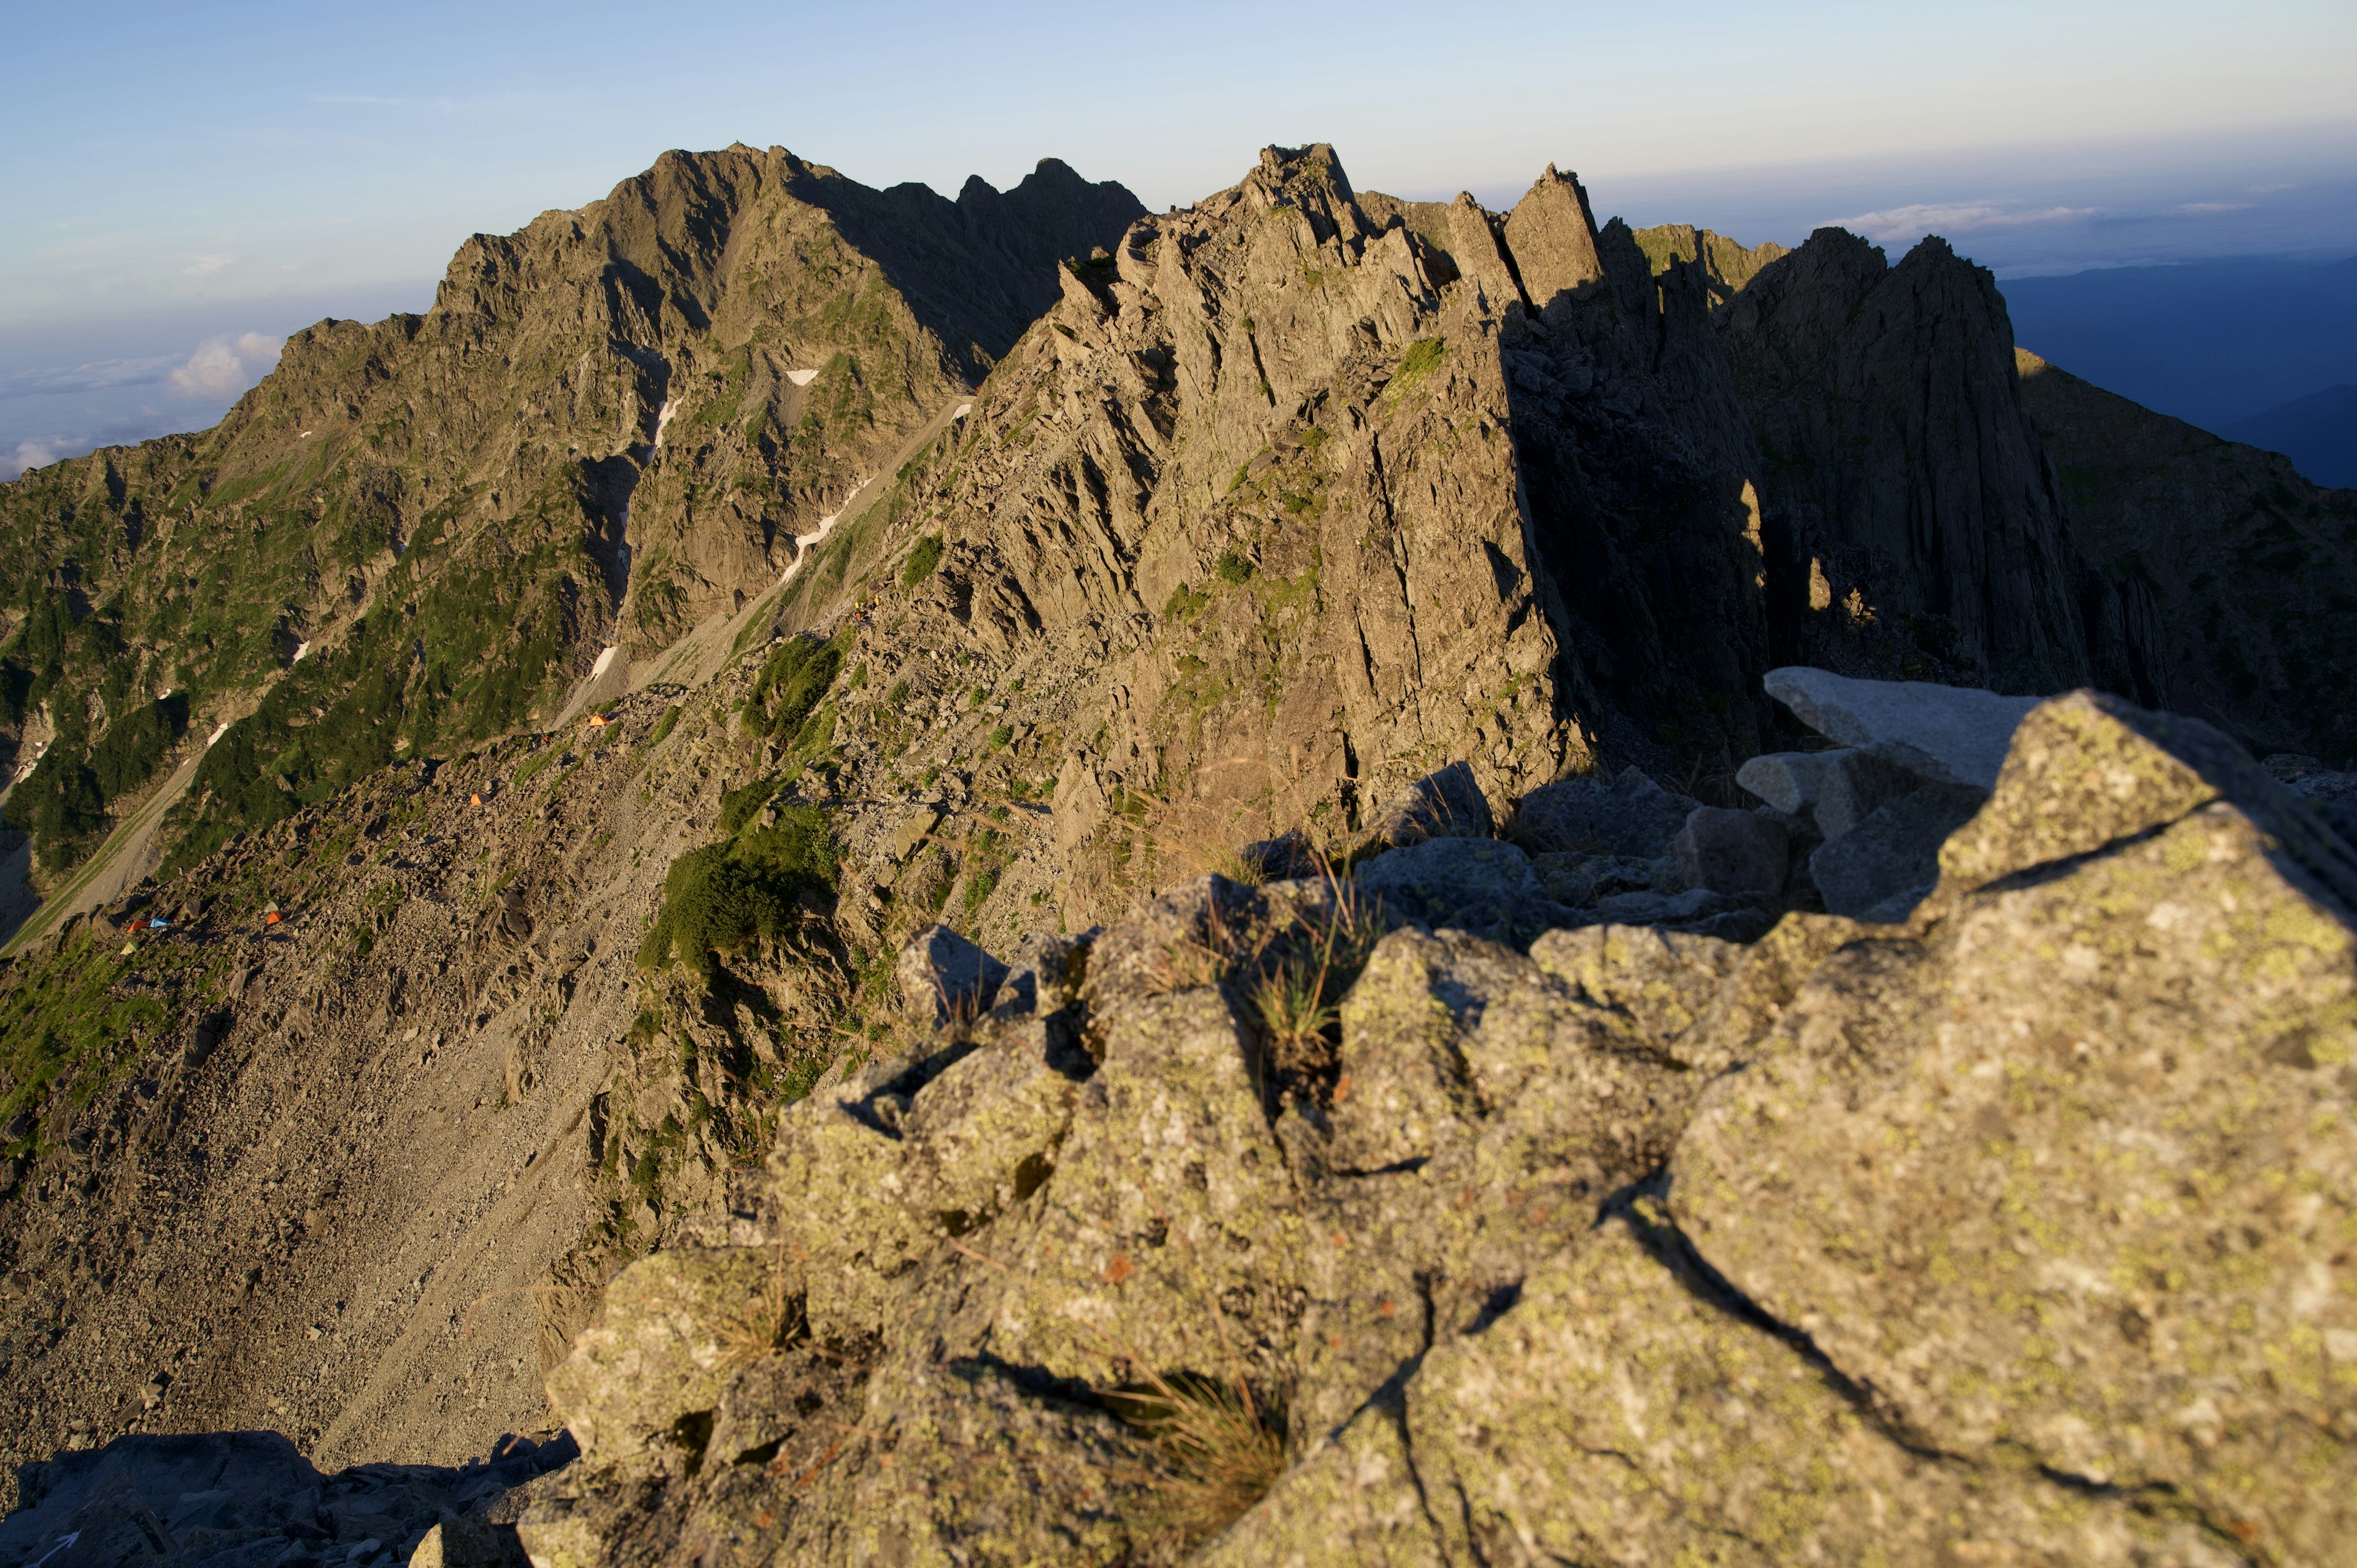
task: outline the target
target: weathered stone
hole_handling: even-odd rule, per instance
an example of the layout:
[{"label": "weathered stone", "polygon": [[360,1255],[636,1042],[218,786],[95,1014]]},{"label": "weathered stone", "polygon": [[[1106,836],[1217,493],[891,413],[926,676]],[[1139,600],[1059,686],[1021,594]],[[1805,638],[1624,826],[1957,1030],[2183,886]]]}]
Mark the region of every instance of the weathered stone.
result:
[{"label": "weathered stone", "polygon": [[1819,846],[1810,856],[1809,872],[1827,913],[1859,919],[1902,920],[1939,880],[1942,845],[1979,810],[1985,798],[1979,791],[1962,787],[1925,785],[1878,806],[1851,831]]},{"label": "weathered stone", "polygon": [[1961,888],[1982,886],[2003,875],[2085,854],[2176,820],[2210,801],[2228,799],[2346,902],[2357,903],[2357,854],[2225,736],[2198,719],[2148,712],[2101,693],[2074,692],[2040,705],[2018,738],[1996,798],[1941,848],[1942,875]]},{"label": "weathered stone", "polygon": [[1577,923],[1572,912],[1550,898],[1534,873],[1528,856],[1512,843],[1485,839],[1435,839],[1384,854],[1360,865],[1353,873],[1361,898],[1378,904],[1386,920],[1461,929],[1510,943],[1525,943],[1549,927]]},{"label": "weathered stone", "polygon": [[1521,1284],[1512,1306],[1478,1332],[1453,1336],[1418,1358],[1411,1379],[1371,1402],[1288,1470],[1266,1498],[1196,1560],[1209,1565],[1296,1568],[1340,1563],[1449,1564],[1522,1561],[1627,1564],[2006,1562],[2223,1567],[2242,1560],[2191,1521],[2139,1513],[2127,1499],[2069,1487],[2018,1465],[1953,1465],[1897,1440],[1791,1343],[1754,1323],[1676,1256],[1652,1253],[1626,1220],[1613,1219],[1541,1264]]},{"label": "weathered stone", "polygon": [[894,972],[905,1012],[929,1027],[939,1027],[953,1020],[970,1019],[987,1010],[1008,974],[1008,967],[950,928],[938,923],[913,938],[901,950]]},{"label": "weathered stone", "polygon": [[1737,783],[1777,811],[1809,822],[1817,833],[1829,840],[1847,832],[1882,803],[1920,787],[1921,777],[1863,750],[1844,748],[1830,751],[1768,754],[1749,759],[1737,773]]},{"label": "weathered stone", "polygon": [[1523,798],[1513,821],[1512,836],[1534,852],[1599,853],[1649,859],[1670,853],[1670,845],[1696,802],[1663,789],[1638,768],[1625,768],[1609,786],[1593,777],[1566,779],[1540,788]]},{"label": "weathered stone", "polygon": [[895,831],[889,843],[889,857],[896,864],[906,861],[919,847],[927,843],[941,820],[942,812],[940,806],[920,804],[909,812]]},{"label": "weathered stone", "polygon": [[1749,958],[1749,950],[1714,938],[1664,930],[1652,926],[1602,925],[1547,932],[1531,946],[1531,960],[1590,1003],[1628,1015],[1655,1044],[1665,1048],[1693,1026],[1726,977]]},{"label": "weathered stone", "polygon": [[1682,873],[1689,886],[1733,897],[1772,897],[1783,888],[1789,862],[1789,837],[1783,827],[1756,812],[1700,806],[1689,815],[1675,842]]},{"label": "weathered stone", "polygon": [[997,1025],[981,1045],[940,1072],[918,1093],[899,1124],[906,1148],[896,1191],[913,1219],[953,1238],[977,1227],[1038,1189],[1052,1173],[1057,1151],[1067,1133],[1079,1084],[1095,1067],[1062,1019],[1033,1015]]},{"label": "weathered stone", "polygon": [[1437,838],[1490,838],[1495,830],[1491,809],[1469,767],[1458,761],[1411,784],[1376,813],[1372,831],[1379,841],[1397,847]]},{"label": "weathered stone", "polygon": [[1031,933],[1018,943],[1010,961],[1010,974],[1000,989],[997,1007],[1005,1009],[1012,1000],[1017,1011],[1058,1012],[1074,1001],[1086,972],[1089,949],[1094,930],[1077,934]]},{"label": "weathered stone", "polygon": [[687,1415],[710,1412],[736,1369],[765,1353],[783,1337],[791,1302],[802,1293],[781,1249],[694,1248],[658,1252],[628,1267],[608,1286],[598,1317],[576,1337],[568,1359],[549,1373],[546,1382],[551,1404],[591,1459],[602,1463],[626,1457]]},{"label": "weathered stone", "polygon": [[1993,789],[2014,728],[2037,703],[2035,698],[2002,696],[1992,692],[1916,682],[1861,681],[1800,665],[1770,671],[1762,680],[1769,695],[1784,703],[1804,724],[1845,746],[1867,750],[1932,782]]},{"label": "weathered stone", "polygon": [[1769,753],[1750,757],[1738,770],[1735,782],[1756,797],[1780,811],[1797,815],[1813,813],[1829,778],[1853,752],[1846,748],[1817,752]]},{"label": "weathered stone", "polygon": [[1468,1331],[1496,1315],[1532,1266],[1591,1224],[1597,1206],[1610,1193],[1659,1165],[1691,1101],[1694,1079],[1668,1065],[1626,1015],[1593,1004],[1512,949],[1459,933],[1408,930],[1385,937],[1352,993],[1331,1103],[1297,1102],[1278,1128],[1302,1181],[1310,1222],[1291,1409],[1296,1434],[1316,1438],[1346,1418],[1417,1354],[1430,1330]]},{"label": "weathered stone", "polygon": [[1718,1080],[1673,1159],[1670,1201],[1700,1254],[1767,1314],[1796,1327],[1926,1446],[1984,1460],[2006,1455],[2128,1493],[2158,1487],[2269,1562],[2330,1561],[2357,1524],[2357,1298],[2330,1283],[2357,1212],[2357,947],[2347,911],[2258,819],[2283,804],[2254,764],[2211,746],[2212,733],[2078,693],[2044,704],[2021,728],[1994,798],[1961,843],[1922,936],[1852,943],[1804,983],[1748,1070]]}]

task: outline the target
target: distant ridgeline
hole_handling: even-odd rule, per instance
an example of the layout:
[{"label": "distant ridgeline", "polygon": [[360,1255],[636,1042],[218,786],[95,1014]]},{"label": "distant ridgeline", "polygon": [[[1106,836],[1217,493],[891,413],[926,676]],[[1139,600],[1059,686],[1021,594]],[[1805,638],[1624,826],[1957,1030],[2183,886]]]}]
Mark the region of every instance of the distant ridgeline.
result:
[{"label": "distant ridgeline", "polygon": [[[43,467],[0,489],[0,749],[16,779],[5,822],[34,835],[36,883],[54,887],[173,767],[201,757],[160,841],[174,868],[401,757],[443,752],[549,719],[608,645],[645,655],[773,585],[807,536],[905,443],[1030,338],[1079,342],[1058,302],[1115,311],[1188,260],[1118,184],[1091,184],[1052,159],[1005,194],[973,180],[952,203],[914,184],[877,192],[783,149],[665,156],[598,203],[460,248],[427,314],[312,327],[217,428]],[[1328,150],[1277,154],[1239,192],[1309,226],[1285,244],[1285,276],[1237,278],[1125,346],[1134,375],[1211,378],[1200,387],[1092,393],[1118,416],[1103,449],[985,497],[970,452],[931,451],[807,573],[783,624],[813,627],[852,602],[915,531],[952,554],[974,508],[1060,504],[1041,484],[1174,518],[1274,485],[1302,521],[1323,497],[1275,470],[1352,375],[1392,376],[1385,302],[1319,255],[1396,234],[1394,293],[1475,284],[1508,439],[1456,453],[1453,483],[1504,497],[1530,553],[1492,551],[1545,627],[1547,768],[1598,746],[1726,773],[1765,741],[1758,671],[1788,660],[2043,691],[2088,682],[2203,712],[2261,750],[2357,753],[2349,652],[2312,635],[2314,616],[2348,603],[2350,501],[2260,463],[2205,491],[2204,511],[2267,509],[2261,585],[2215,613],[2217,573],[2158,564],[2184,526],[2160,488],[2094,463],[2059,471],[2018,381],[2005,307],[1987,274],[1929,240],[1895,268],[1861,239],[1824,230],[1794,253],[1686,228],[1596,227],[1577,183],[1551,173],[1509,214],[1353,192]],[[1104,565],[1146,612],[1180,603],[1116,530]],[[1467,361],[1434,296],[1400,377]],[[1250,727],[1201,684],[1192,736]],[[1046,406],[1035,397],[1004,440],[1028,443]],[[1224,402],[1243,366],[1253,406]]]}]

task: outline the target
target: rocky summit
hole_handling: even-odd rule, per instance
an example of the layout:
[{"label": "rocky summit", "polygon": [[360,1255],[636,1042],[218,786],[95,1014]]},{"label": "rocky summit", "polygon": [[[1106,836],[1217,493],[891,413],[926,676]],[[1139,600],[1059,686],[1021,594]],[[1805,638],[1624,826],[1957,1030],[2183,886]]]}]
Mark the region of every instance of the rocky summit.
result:
[{"label": "rocky summit", "polygon": [[780,149],[671,155],[597,204],[462,247],[427,315],[313,328],[218,429],[40,467],[0,491],[0,711],[11,926],[0,972],[0,1440],[12,1466],[0,1568],[111,1564],[1911,1563],[2331,1564],[2357,1523],[2357,768],[2347,724],[2357,500],[2072,379],[2017,345],[1990,275],[1932,239],[1899,261],[1836,229],[1793,250],[1597,219],[1577,179],[1549,167],[1509,211],[1361,192],[1326,145],[1267,149],[1235,187],[1160,215],[1050,159],[1012,190],[870,189]]}]

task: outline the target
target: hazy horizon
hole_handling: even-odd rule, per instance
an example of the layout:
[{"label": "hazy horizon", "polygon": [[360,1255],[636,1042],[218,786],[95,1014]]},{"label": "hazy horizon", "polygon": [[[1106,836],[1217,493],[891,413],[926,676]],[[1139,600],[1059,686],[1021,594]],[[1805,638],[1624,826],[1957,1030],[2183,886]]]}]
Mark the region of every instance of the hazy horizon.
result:
[{"label": "hazy horizon", "polygon": [[[0,125],[21,154],[0,177],[16,242],[0,252],[0,475],[101,445],[209,425],[270,366],[277,339],[314,319],[425,308],[448,256],[470,232],[512,232],[543,210],[586,206],[668,148],[780,144],[875,186],[915,179],[952,196],[970,172],[1005,188],[1044,156],[1129,186],[1151,209],[1192,201],[1237,179],[1263,144],[1330,140],[1360,188],[1508,207],[1548,162],[1578,172],[1606,214],[1796,244],[1821,223],[1846,225],[1898,253],[1930,231],[2005,277],[2238,256],[2357,256],[2357,120],[2342,99],[2357,57],[2357,16],[2323,4],[2259,4],[2232,18],[2196,5],[2000,5],[1936,16],[1820,3],[1776,15],[1707,4],[1673,31],[1614,6],[1467,5],[1448,17],[1389,3],[1269,12],[1226,5],[1071,24],[1039,6],[987,15],[943,5],[668,11],[659,27],[615,6],[474,9],[412,3],[350,17],[261,4],[197,15],[141,4],[96,20],[66,12],[27,16],[0,72]],[[107,61],[109,93],[87,92],[88,61]],[[626,37],[630,77],[617,83],[613,50]]]}]

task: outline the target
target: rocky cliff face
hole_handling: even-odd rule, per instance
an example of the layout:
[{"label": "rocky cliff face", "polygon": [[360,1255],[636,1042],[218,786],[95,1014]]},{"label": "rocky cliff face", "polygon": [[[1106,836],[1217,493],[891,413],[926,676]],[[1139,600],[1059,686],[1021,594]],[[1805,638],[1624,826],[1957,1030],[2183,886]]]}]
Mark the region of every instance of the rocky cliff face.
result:
[{"label": "rocky cliff face", "polygon": [[1775,623],[1781,659],[1823,663],[1916,660],[1924,670],[1974,671],[2008,691],[2050,691],[2102,673],[2123,691],[2157,663],[2161,651],[2140,639],[2151,626],[2148,596],[2129,581],[2093,586],[2083,608],[2082,581],[2090,575],[2064,517],[2058,478],[2020,399],[2005,307],[1989,274],[1958,259],[1943,241],[1926,240],[1893,269],[1877,248],[1840,230],[1822,230],[1802,249],[1764,267],[1720,310],[1719,330],[1768,469]]},{"label": "rocky cliff face", "polygon": [[2345,767],[2357,757],[2357,682],[2347,630],[2357,599],[2357,494],[2311,486],[2278,456],[2219,438],[2097,388],[2025,350],[2018,350],[2023,399],[2057,467],[2067,511],[2086,552],[2149,628],[2131,639],[2163,648],[2162,686],[2150,697],[2223,726],[2257,750],[2307,753]]},{"label": "rocky cliff face", "polygon": [[[2341,1281],[2357,1193],[2357,848],[2214,729],[2083,692],[2021,708],[1787,671],[1777,689],[1858,749],[1805,757],[1904,758],[1919,789],[1986,777],[1978,810],[1934,841],[1937,886],[1904,917],[1865,922],[1794,909],[1742,942],[1565,908],[1534,937],[1484,939],[1532,865],[1513,843],[1451,834],[1387,850],[1345,877],[1187,883],[1099,931],[1030,940],[1001,965],[939,932],[903,955],[906,1033],[858,1071],[832,1070],[780,1119],[764,1163],[725,1208],[608,1283],[546,1388],[581,1456],[533,1480],[413,1470],[401,1498],[362,1498],[444,1560],[575,1565],[669,1562],[1479,1563],[1531,1559],[2319,1564],[2336,1558],[2357,1463],[2357,1320]],[[252,1523],[234,1544],[295,1560],[367,1557],[343,1511],[301,1527],[287,1458],[127,1437],[102,1455],[35,1468],[0,1545],[26,1562],[69,1523],[110,1541],[149,1527],[151,1559],[196,1563],[232,1543],[161,1522],[175,1477],[201,1456]],[[1641,839],[1661,824],[1638,790],[1589,819]],[[1705,807],[1686,814],[1680,851],[1725,826]]]},{"label": "rocky cliff face", "polygon": [[16,753],[10,822],[35,834],[37,872],[53,886],[162,771],[229,725],[167,837],[199,854],[397,757],[549,718],[606,645],[653,650],[773,584],[807,534],[1010,345],[1053,296],[1056,259],[1113,238],[1140,209],[1119,186],[1092,186],[1052,159],[1005,195],[974,181],[954,205],[917,186],[877,192],[784,151],[673,154],[580,213],[551,212],[512,237],[477,236],[458,251],[427,315],[323,324],[290,338],[278,369],[214,430],[48,467],[0,491],[13,636],[0,649],[0,733]]}]

